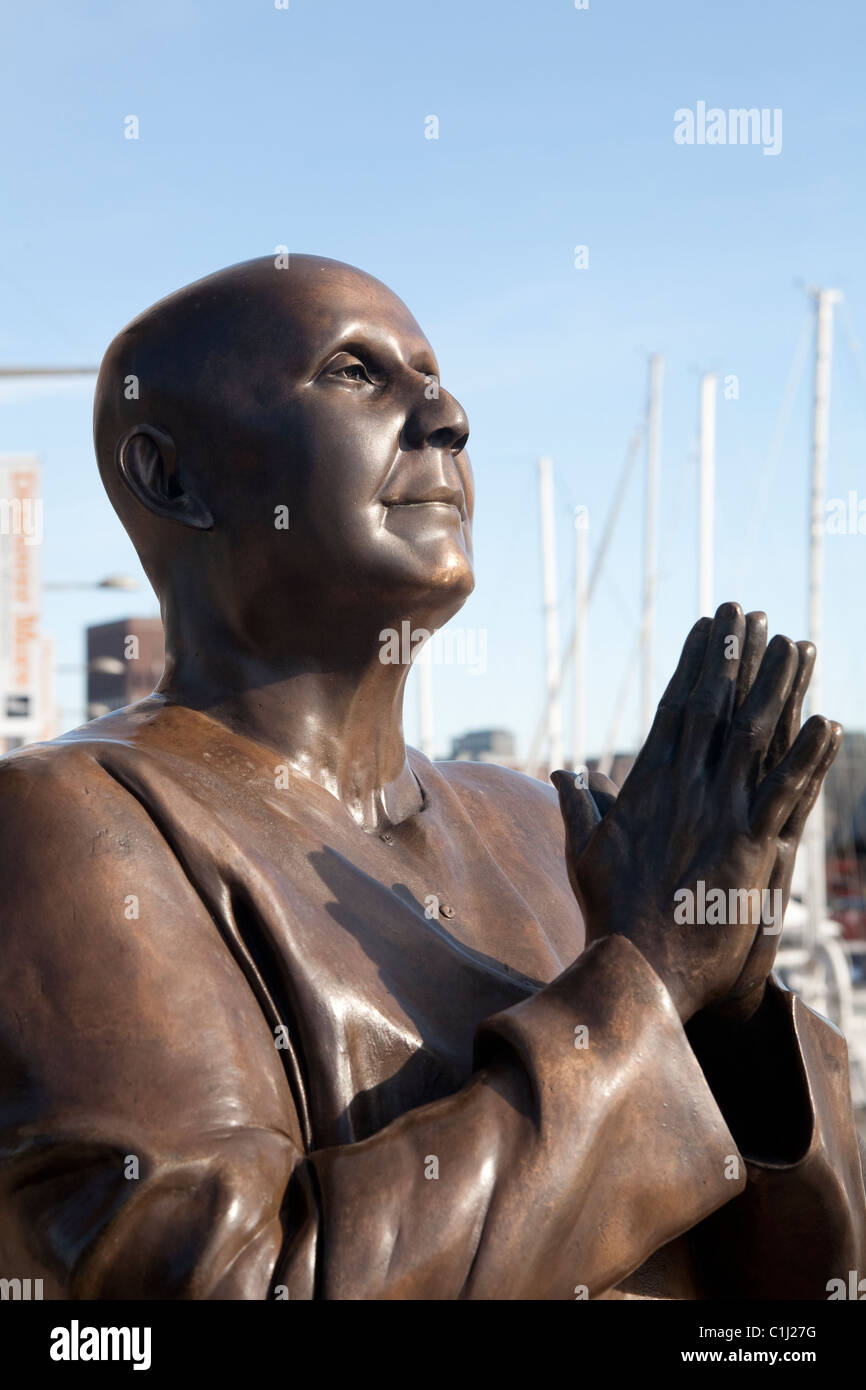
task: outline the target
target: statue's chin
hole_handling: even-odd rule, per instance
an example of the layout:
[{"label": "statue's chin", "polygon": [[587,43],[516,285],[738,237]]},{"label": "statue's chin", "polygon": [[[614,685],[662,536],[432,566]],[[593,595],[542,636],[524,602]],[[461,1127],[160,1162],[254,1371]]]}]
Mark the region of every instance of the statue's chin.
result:
[{"label": "statue's chin", "polygon": [[464,547],[462,536],[458,539],[447,537],[421,537],[415,544],[392,546],[380,563],[370,567],[370,574],[375,573],[375,587],[380,597],[403,604],[429,601],[434,604],[448,606],[454,612],[472,593],[475,583],[471,556]]},{"label": "statue's chin", "polygon": [[435,612],[437,618],[436,627],[446,621],[458,611],[473,592],[475,584],[473,569],[464,553],[450,557],[431,571],[416,576],[417,584],[415,599]]},{"label": "statue's chin", "polygon": [[465,589],[459,589],[452,588],[446,592],[441,592],[431,595],[429,604],[418,609],[423,616],[423,625],[433,631],[441,629],[455,617],[463,607],[472,590],[472,585]]}]

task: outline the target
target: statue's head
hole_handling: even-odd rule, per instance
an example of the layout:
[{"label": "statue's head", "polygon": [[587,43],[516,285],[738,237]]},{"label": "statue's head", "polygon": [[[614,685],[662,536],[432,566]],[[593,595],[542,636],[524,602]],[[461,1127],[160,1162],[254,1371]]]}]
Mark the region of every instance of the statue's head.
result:
[{"label": "statue's head", "polygon": [[473,588],[470,531],[474,487],[466,447],[468,425],[462,407],[439,383],[436,356],[406,306],[379,281],[347,265],[313,256],[255,259],[209,276],[163,300],[134,320],[110,345],[100,370],[95,403],[95,446],[105,487],[168,614],[187,604],[211,609],[250,648],[273,646],[277,623],[297,641],[324,623],[331,628],[368,627],[405,615],[436,627],[454,614]]}]

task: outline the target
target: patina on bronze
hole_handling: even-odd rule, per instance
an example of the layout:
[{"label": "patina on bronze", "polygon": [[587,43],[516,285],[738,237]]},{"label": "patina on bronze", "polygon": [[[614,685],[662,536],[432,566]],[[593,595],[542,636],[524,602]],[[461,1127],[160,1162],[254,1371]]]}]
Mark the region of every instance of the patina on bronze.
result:
[{"label": "patina on bronze", "polygon": [[588,792],[560,773],[557,791],[493,765],[432,763],[403,744],[401,705],[407,665],[382,662],[382,632],[440,628],[470,594],[472,490],[465,412],[442,386],[431,348],[404,305],[375,279],[332,261],[292,255],[289,267],[258,259],[199,281],[143,314],[110,345],[99,379],[94,426],[102,479],[160,597],[167,641],[166,673],[152,698],[0,762],[2,1166],[0,1170],[0,1275],[43,1278],[46,1297],[200,1299],[826,1298],[828,1281],[864,1269],[864,1194],[842,1036],[771,978],[778,937],[759,924],[678,925],[673,902],[682,887],[789,892],[793,850],[842,731],[822,716],[798,725],[813,649],[766,635],[766,619],[729,603],[691,632],[646,744],[621,793],[597,778]]}]

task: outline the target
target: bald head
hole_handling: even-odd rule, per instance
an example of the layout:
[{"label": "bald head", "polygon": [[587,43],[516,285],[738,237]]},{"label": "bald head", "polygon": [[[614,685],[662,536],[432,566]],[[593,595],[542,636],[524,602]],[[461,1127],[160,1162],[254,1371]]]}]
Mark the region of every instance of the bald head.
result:
[{"label": "bald head", "polygon": [[94,410],[94,438],[100,474],[110,498],[136,544],[150,527],[131,498],[127,480],[117,465],[117,445],[129,428],[144,421],[171,434],[177,444],[192,432],[200,442],[223,438],[224,425],[252,403],[266,404],[269,369],[302,364],[311,332],[337,330],[348,317],[387,316],[423,337],[405,305],[377,279],[344,263],[308,255],[261,257],[220,270],[168,296],[140,314],[115,337],[104,356],[97,381]]},{"label": "bald head", "polygon": [[[414,565],[414,587],[434,586],[466,567],[472,498],[471,477],[464,449],[469,427],[457,402],[439,386],[438,369],[431,347],[404,303],[375,278],[341,263],[309,255],[247,261],[198,281],[145,310],[114,339],[103,360],[96,389],[94,432],[100,471],[107,491],[160,597],[181,598],[195,584],[208,590],[211,603],[227,605],[246,589],[260,594],[278,584],[328,591],[328,603],[381,597],[383,584],[401,585]],[[277,542],[274,536],[278,514],[292,517]],[[413,501],[428,506],[407,519]]]}]

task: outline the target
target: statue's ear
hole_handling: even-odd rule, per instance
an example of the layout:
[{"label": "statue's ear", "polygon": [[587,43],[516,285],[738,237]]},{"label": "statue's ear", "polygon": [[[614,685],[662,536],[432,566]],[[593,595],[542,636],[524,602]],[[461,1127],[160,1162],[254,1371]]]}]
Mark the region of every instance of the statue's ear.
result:
[{"label": "statue's ear", "polygon": [[174,442],[168,433],[150,424],[138,424],[127,430],[119,439],[116,449],[116,463],[124,482],[139,502],[155,514],[197,529],[212,529],[213,516],[202,500],[185,490],[178,466]]}]

